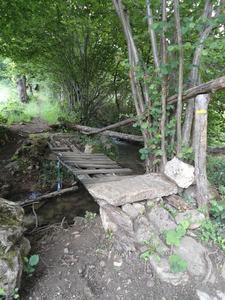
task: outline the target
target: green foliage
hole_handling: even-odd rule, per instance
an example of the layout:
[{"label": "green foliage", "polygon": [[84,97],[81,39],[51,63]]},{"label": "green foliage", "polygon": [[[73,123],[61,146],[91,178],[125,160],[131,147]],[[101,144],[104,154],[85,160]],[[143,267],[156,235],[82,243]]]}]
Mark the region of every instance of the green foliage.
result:
[{"label": "green foliage", "polygon": [[225,225],[225,202],[213,200],[210,204],[210,214],[217,222],[222,224],[223,222]]},{"label": "green foliage", "polygon": [[187,262],[178,255],[176,254],[172,254],[174,255],[169,256],[169,261],[170,269],[173,273],[177,273],[186,271],[187,267]]},{"label": "green foliage", "polygon": [[33,255],[28,258],[29,257],[24,257],[24,271],[30,276],[32,275],[39,262],[39,255]]},{"label": "green foliage", "polygon": [[6,294],[5,295],[5,290],[2,288],[0,288],[0,299],[3,299]]},{"label": "green foliage", "polygon": [[97,214],[92,212],[86,211],[85,214],[84,219],[85,217],[85,222],[88,223],[94,220],[95,220],[95,219],[97,215]]},{"label": "green foliage", "polygon": [[173,229],[166,231],[165,236],[166,234],[166,241],[167,245],[174,246],[179,246],[181,241],[182,237],[184,237],[188,228],[190,224],[189,221],[185,220],[184,220],[174,229]]},{"label": "green foliage", "polygon": [[108,240],[112,240],[113,238],[113,231],[111,229],[107,229],[106,233],[106,237]]},{"label": "green foliage", "polygon": [[186,161],[190,163],[193,163],[194,159],[194,155],[193,150],[191,147],[187,147],[183,146],[179,155],[179,158],[184,159],[182,160]]},{"label": "green foliage", "polygon": [[225,186],[225,157],[221,156],[209,156],[207,162],[207,172],[208,178],[211,184],[217,187],[224,186]]},{"label": "green foliage", "polygon": [[31,120],[31,116],[26,113],[25,110],[25,105],[22,103],[18,101],[14,100],[10,100],[10,101],[0,104],[0,120],[4,123],[10,124],[24,122],[28,122]]},{"label": "green foliage", "polygon": [[[20,289],[16,288],[15,289],[13,292],[12,299],[16,299],[14,300],[18,299],[16,300],[20,299],[19,292],[18,294],[19,290]],[[6,294],[4,289],[2,288],[0,288],[0,300],[6,300]]]},{"label": "green foliage", "polygon": [[224,225],[222,226],[219,225],[221,224],[216,223],[209,219],[207,219],[202,223],[200,231],[200,237],[203,241],[207,242],[211,242],[217,245],[223,250],[225,251],[225,242],[224,229]]}]

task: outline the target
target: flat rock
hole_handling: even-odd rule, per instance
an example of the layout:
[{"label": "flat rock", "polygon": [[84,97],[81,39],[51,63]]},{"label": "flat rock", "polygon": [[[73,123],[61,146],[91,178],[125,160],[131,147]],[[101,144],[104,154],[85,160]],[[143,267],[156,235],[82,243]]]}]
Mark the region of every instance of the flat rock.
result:
[{"label": "flat rock", "polygon": [[155,206],[157,207],[153,207],[147,214],[149,220],[151,224],[153,224],[160,234],[166,231],[166,230],[175,229],[177,225],[176,224],[169,213],[163,207],[159,207]]},{"label": "flat rock", "polygon": [[177,184],[179,187],[183,188],[187,188],[192,184],[193,184],[195,178],[194,175],[194,168],[193,166],[186,163],[175,157],[174,158],[166,163],[164,173],[167,177]]},{"label": "flat rock", "polygon": [[196,210],[189,210],[187,211],[182,213],[178,213],[175,218],[175,219],[177,223],[178,224],[185,220],[188,220],[190,223],[189,229],[195,229],[201,226],[201,224],[204,220],[205,218],[204,214]]},{"label": "flat rock", "polygon": [[153,174],[140,175],[128,178],[123,179],[120,181],[115,181],[103,183],[97,183],[90,186],[88,190],[94,198],[106,201],[108,204],[115,206],[120,206],[129,203],[138,202],[147,199],[153,199],[159,197],[167,196],[173,194],[177,194],[178,190],[177,186],[163,175],[159,174],[151,173]]},{"label": "flat rock", "polygon": [[183,259],[187,261],[188,265],[187,269],[190,274],[194,276],[202,276],[206,275],[207,269],[207,264],[205,259],[204,256],[207,251],[207,249],[201,244],[191,237],[185,236],[181,241],[180,245],[177,250],[177,252]]},{"label": "flat rock", "polygon": [[103,226],[106,232],[109,231],[113,232],[114,240],[119,251],[120,250],[131,251],[135,251],[135,246],[134,235],[133,224],[129,216],[119,208],[110,205],[107,205],[100,207],[100,214]]},{"label": "flat rock", "polygon": [[150,259],[150,263],[156,273],[160,279],[162,281],[171,284],[175,286],[182,284],[184,284],[188,281],[189,277],[187,273],[185,272],[176,273],[172,273],[170,270],[170,267],[167,259],[166,258],[162,258],[159,260],[157,260],[155,256],[151,256]]}]

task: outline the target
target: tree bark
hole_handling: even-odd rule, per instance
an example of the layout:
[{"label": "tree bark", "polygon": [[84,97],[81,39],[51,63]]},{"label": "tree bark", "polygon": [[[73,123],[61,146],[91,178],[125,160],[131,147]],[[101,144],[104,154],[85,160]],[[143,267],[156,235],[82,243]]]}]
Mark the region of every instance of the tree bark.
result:
[{"label": "tree bark", "polygon": [[[190,100],[188,99],[194,98],[198,95],[205,94],[214,93],[225,88],[225,76],[222,77],[218,78],[217,78],[208,82],[200,84],[200,85],[193,87],[183,92],[182,99],[184,101]],[[174,96],[170,96],[167,100],[168,104],[173,104],[177,102],[178,95],[172,95]]]},{"label": "tree bark", "polygon": [[195,167],[195,173],[197,192],[197,198],[198,206],[201,207],[207,208],[209,198],[208,193],[208,185],[206,167],[207,143],[207,114],[209,99],[209,95],[197,95],[195,102],[195,126],[194,133]]},{"label": "tree bark", "polygon": [[44,201],[48,199],[57,197],[63,195],[63,194],[75,191],[79,190],[78,189],[77,185],[72,187],[63,189],[59,191],[55,191],[38,197],[35,199],[29,199],[19,202],[19,205],[24,206],[22,207],[27,206],[37,202]]},{"label": "tree bark", "polygon": [[[168,85],[168,79],[167,75],[163,75],[162,78],[161,105],[162,112],[160,125],[161,135],[161,150],[162,154],[161,163],[161,169],[163,172],[166,162],[167,162],[166,147],[166,106],[167,102],[168,88],[167,83]],[[166,10],[167,2],[166,0],[162,0],[162,21],[164,25],[163,24],[162,37],[162,63],[165,67],[167,63],[167,47],[166,36],[166,32],[165,28],[167,20],[167,14]]]},{"label": "tree bark", "polygon": [[[141,136],[128,134],[116,132],[114,131],[110,131],[109,130],[99,133],[105,136],[108,136],[117,138],[123,140],[135,142],[143,142],[144,140],[145,139]],[[88,134],[86,133],[94,132],[98,129],[96,128],[86,126],[78,125],[72,125],[66,124],[66,127],[70,129],[73,129],[78,130],[82,132]]]},{"label": "tree bark", "polygon": [[[213,25],[207,25],[200,34],[197,48],[195,50],[193,59],[192,64],[193,66],[190,75],[190,86],[192,87],[198,84],[199,72],[200,67],[200,63],[203,47],[204,49],[204,44],[206,40],[211,32],[213,28]],[[194,103],[194,98],[189,101],[189,102],[186,109],[184,125],[183,126],[183,144],[185,145],[189,145],[190,141],[192,128],[193,126],[194,106],[195,102]],[[202,16],[205,20],[207,18],[209,19],[213,17],[217,17],[220,13],[221,9],[225,2],[224,0],[220,0],[219,3],[218,8],[214,11],[215,13],[213,14],[213,6],[210,0],[205,0],[205,4],[204,9]]]},{"label": "tree bark", "polygon": [[112,129],[124,126],[131,124],[135,122],[135,120],[131,118],[127,119],[113,124],[111,125],[109,125],[100,129],[98,129],[95,131],[89,133],[90,135],[97,134],[101,133],[101,132]]},{"label": "tree bark", "polygon": [[184,62],[183,53],[183,49],[182,36],[180,20],[179,4],[179,0],[174,0],[174,13],[176,25],[177,37],[178,44],[179,50],[179,73],[178,88],[177,109],[177,153],[178,157],[180,152],[181,151],[182,141],[182,127],[181,129],[182,123],[182,104],[183,84],[183,66]]},{"label": "tree bark", "polygon": [[28,101],[27,89],[26,84],[26,76],[24,75],[20,77],[17,81],[17,86],[18,94],[19,98],[22,103],[27,103]]},{"label": "tree bark", "polygon": [[[128,55],[130,66],[130,70],[129,74],[132,92],[133,97],[136,110],[138,116],[143,116],[146,108],[150,106],[150,101],[148,93],[148,89],[144,80],[139,80],[136,73],[136,69],[141,67],[140,60],[137,48],[133,37],[129,19],[128,12],[124,8],[121,0],[112,0],[114,6],[121,23],[123,29],[127,44],[128,51]],[[146,129],[142,129],[142,133],[145,147],[147,148],[150,137],[150,133]],[[149,157],[147,157],[145,163],[147,172],[151,171],[151,161]]]},{"label": "tree bark", "polygon": [[160,65],[158,51],[156,37],[155,32],[152,27],[153,23],[153,19],[152,12],[150,4],[150,0],[146,0],[147,19],[148,26],[148,30],[150,38],[152,49],[154,61],[155,67],[157,71],[159,71]]}]

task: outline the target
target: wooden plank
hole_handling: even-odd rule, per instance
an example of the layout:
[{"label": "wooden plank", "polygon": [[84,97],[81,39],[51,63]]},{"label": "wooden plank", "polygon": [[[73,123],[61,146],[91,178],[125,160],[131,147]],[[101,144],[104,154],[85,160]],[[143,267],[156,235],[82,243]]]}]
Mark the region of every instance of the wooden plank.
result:
[{"label": "wooden plank", "polygon": [[116,162],[108,158],[104,157],[83,157],[79,156],[81,157],[67,156],[58,156],[61,158],[65,160],[82,161],[92,161],[105,162],[109,162],[114,163]]},{"label": "wooden plank", "polygon": [[91,174],[106,174],[119,173],[123,174],[121,173],[132,173],[132,170],[127,168],[122,168],[124,169],[120,168],[122,169],[91,169],[87,170],[77,169],[73,169],[73,171],[72,171],[74,175]]},{"label": "wooden plank", "polygon": [[69,152],[70,148],[68,147],[52,147],[51,150],[54,151],[64,151],[68,150]]},{"label": "wooden plank", "polygon": [[68,151],[66,152],[60,152],[59,155],[65,156],[69,156],[80,157],[78,156],[85,157],[107,157],[107,156],[101,153],[95,153],[91,154],[83,153],[84,152],[77,153],[72,151]]},{"label": "wooden plank", "polygon": [[78,163],[73,161],[73,162],[64,161],[65,163],[70,165],[71,166],[79,166],[81,168],[91,168],[104,169],[102,168],[106,169],[107,167],[107,169],[120,168],[118,165],[114,164],[112,165],[96,164],[86,163],[88,164]]},{"label": "wooden plank", "polygon": [[117,163],[113,161],[111,162],[112,161],[98,160],[80,160],[70,159],[68,160],[63,158],[62,160],[66,163],[70,163],[83,164],[97,164],[112,165],[118,165]]}]

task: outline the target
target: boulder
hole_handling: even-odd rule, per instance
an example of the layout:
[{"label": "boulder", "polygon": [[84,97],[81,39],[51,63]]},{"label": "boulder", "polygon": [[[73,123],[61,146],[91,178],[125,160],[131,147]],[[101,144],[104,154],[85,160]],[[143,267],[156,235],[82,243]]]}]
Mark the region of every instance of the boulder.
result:
[{"label": "boulder", "polygon": [[171,272],[168,260],[165,258],[161,258],[159,261],[155,256],[151,256],[150,259],[150,263],[156,273],[160,279],[162,281],[175,286],[187,283],[187,282],[189,278],[188,274],[186,272],[174,273]]},{"label": "boulder", "polygon": [[164,233],[166,230],[175,229],[177,225],[176,224],[173,220],[170,214],[162,207],[157,207],[157,206],[153,208],[147,213],[150,223],[157,229],[157,230],[160,234]]},{"label": "boulder", "polygon": [[133,220],[139,216],[137,215],[140,215],[144,213],[145,211],[145,205],[143,204],[137,203],[131,204],[127,203],[129,204],[126,204],[122,206],[122,210],[128,215],[129,215],[132,220]]},{"label": "boulder", "polygon": [[141,175],[132,177],[125,178],[118,181],[99,183],[94,184],[89,187],[89,191],[94,198],[97,199],[103,200],[111,205],[115,206],[119,206],[124,205],[128,203],[138,202],[147,199],[153,199],[159,197],[167,196],[173,194],[177,194],[178,190],[177,186],[163,175],[159,174],[152,173],[152,174]]},{"label": "boulder", "polygon": [[151,249],[154,254],[154,251],[161,255],[163,255],[167,253],[169,249],[168,248],[161,240],[157,231],[154,227],[145,216],[141,215],[137,217],[137,218],[134,222],[135,241],[136,241],[138,249],[142,252]]},{"label": "boulder", "polygon": [[127,251],[135,251],[135,244],[134,237],[133,224],[129,216],[119,208],[110,205],[106,205],[101,207],[100,208],[100,214],[103,226],[105,231],[107,232],[109,231],[113,233],[114,240],[117,248],[118,250]]},{"label": "boulder", "polygon": [[191,237],[185,236],[181,241],[180,245],[177,250],[177,252],[183,259],[187,261],[188,267],[188,272],[193,276],[203,277],[206,275],[207,271],[207,263],[205,258],[204,257],[207,252],[207,249],[201,244]]},{"label": "boulder", "polygon": [[23,237],[24,228],[23,227],[23,220],[24,212],[22,208],[18,205],[12,202],[6,200],[0,197],[0,288],[3,288],[6,294],[6,299],[11,299],[14,292],[15,288],[19,288],[20,284],[23,267],[23,257],[27,255],[30,250],[30,244],[28,240]]},{"label": "boulder", "polygon": [[164,173],[167,177],[176,183],[179,187],[183,188],[187,188],[192,184],[193,184],[195,178],[194,175],[194,168],[193,166],[186,163],[175,157],[174,158],[166,163]]},{"label": "boulder", "polygon": [[197,210],[187,210],[187,211],[182,213],[178,213],[175,218],[177,224],[178,224],[185,220],[188,220],[190,223],[189,229],[196,229],[200,227],[205,218],[204,214],[200,212]]}]

